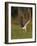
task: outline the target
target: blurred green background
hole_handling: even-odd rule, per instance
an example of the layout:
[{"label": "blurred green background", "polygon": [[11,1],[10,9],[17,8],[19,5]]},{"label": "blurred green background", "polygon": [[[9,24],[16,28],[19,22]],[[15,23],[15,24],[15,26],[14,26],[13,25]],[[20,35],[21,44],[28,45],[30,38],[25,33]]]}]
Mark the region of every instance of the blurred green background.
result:
[{"label": "blurred green background", "polygon": [[16,24],[13,24],[11,28],[11,39],[21,39],[28,38],[32,38],[32,22],[30,22],[27,26],[26,33],[24,28],[23,30],[21,26],[20,28],[20,25]]},{"label": "blurred green background", "polygon": [[[23,39],[27,38],[25,39],[32,38],[32,19],[31,21],[32,14],[31,13],[32,9],[30,8],[22,8],[12,7],[11,10],[11,39]],[[20,20],[21,22],[20,18],[22,16],[24,21],[25,18],[25,20],[29,20],[30,19],[30,21],[28,25],[27,24],[26,33],[24,28],[23,30],[20,23]],[[21,10],[20,11],[20,9],[21,9]],[[31,18],[29,18],[29,17],[30,17]],[[23,22],[23,23],[24,23],[25,22]]]}]

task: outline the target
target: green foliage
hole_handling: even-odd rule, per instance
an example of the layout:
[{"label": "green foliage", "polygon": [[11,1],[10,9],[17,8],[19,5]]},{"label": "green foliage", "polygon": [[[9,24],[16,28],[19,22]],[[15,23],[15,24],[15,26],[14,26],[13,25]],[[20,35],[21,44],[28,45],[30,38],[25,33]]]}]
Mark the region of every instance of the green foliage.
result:
[{"label": "green foliage", "polygon": [[[31,13],[32,9],[31,8],[12,7],[12,9],[11,9],[11,17],[13,18],[11,20],[12,25],[11,25],[11,39],[24,39],[24,38],[32,38],[32,22],[31,22],[27,25],[27,28],[25,33],[25,29],[22,29],[22,27],[21,26],[22,24],[21,23],[24,23],[27,22],[29,19],[31,20],[32,18],[31,17],[33,16],[31,15],[32,13]],[[23,16],[21,17],[21,16]],[[30,9],[31,9],[31,10]],[[30,19],[31,18],[31,19]]]},{"label": "green foliage", "polygon": [[27,26],[26,33],[24,28],[23,30],[22,27],[19,26],[21,25],[13,24],[11,31],[11,39],[21,39],[28,38],[32,38],[32,22],[30,22]]}]

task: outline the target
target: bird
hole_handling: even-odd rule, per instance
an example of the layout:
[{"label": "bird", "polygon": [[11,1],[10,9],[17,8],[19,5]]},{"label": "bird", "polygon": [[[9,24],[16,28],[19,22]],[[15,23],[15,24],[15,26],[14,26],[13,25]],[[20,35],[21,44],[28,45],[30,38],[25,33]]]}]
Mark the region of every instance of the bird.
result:
[{"label": "bird", "polygon": [[27,25],[29,24],[30,20],[29,20],[25,23],[24,27],[21,28],[26,30],[24,31],[26,32]]}]

